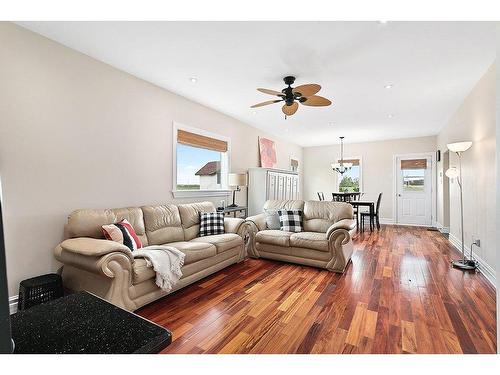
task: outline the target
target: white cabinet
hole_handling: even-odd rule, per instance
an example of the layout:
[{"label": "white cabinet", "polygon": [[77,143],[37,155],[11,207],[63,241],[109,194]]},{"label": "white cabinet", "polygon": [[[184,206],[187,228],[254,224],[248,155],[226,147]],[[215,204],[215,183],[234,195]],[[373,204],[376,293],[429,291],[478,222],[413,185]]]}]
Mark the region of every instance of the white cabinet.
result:
[{"label": "white cabinet", "polygon": [[248,215],[250,216],[258,214],[262,212],[263,206],[266,200],[295,200],[300,199],[300,190],[299,175],[295,172],[281,170],[262,168],[249,168],[248,191]]}]

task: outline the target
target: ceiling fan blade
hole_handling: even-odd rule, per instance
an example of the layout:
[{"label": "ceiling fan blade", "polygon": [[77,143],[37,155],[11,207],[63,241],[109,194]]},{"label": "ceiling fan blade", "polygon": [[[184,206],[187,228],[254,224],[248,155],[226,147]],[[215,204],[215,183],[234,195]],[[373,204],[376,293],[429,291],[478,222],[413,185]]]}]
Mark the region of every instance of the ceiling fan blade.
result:
[{"label": "ceiling fan blade", "polygon": [[257,90],[263,93],[269,94],[271,95],[284,96],[286,95],[281,92],[277,91],[263,88],[257,88]]},{"label": "ceiling fan blade", "polygon": [[293,89],[293,93],[299,93],[304,97],[308,97],[314,95],[321,90],[321,86],[317,84],[306,84],[304,85],[298,86]]},{"label": "ceiling fan blade", "polygon": [[323,97],[319,96],[311,96],[304,99],[306,100],[300,100],[301,104],[309,106],[328,106],[332,104],[333,103],[329,100]]},{"label": "ceiling fan blade", "polygon": [[281,100],[269,100],[271,101],[267,101],[256,104],[251,106],[250,108],[254,108],[263,106],[272,104],[283,101]]},{"label": "ceiling fan blade", "polygon": [[288,116],[295,114],[298,108],[299,107],[297,102],[292,103],[294,104],[289,105],[285,104],[282,108],[283,113]]}]

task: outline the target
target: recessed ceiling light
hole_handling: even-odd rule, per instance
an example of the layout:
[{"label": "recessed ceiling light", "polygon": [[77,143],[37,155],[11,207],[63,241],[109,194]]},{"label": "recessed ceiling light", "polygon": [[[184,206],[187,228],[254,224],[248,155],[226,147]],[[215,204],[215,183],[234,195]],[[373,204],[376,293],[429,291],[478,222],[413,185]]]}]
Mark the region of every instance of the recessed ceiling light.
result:
[{"label": "recessed ceiling light", "polygon": [[191,77],[189,78],[190,82],[194,84],[195,83],[197,83],[198,79],[195,77]]},{"label": "recessed ceiling light", "polygon": [[252,113],[253,115],[257,115],[257,111],[253,110]]},{"label": "recessed ceiling light", "polygon": [[392,118],[395,116],[392,114],[388,114],[388,118]]},{"label": "recessed ceiling light", "polygon": [[333,122],[329,122],[328,124],[329,126],[333,126],[336,124]]},{"label": "recessed ceiling light", "polygon": [[385,20],[379,20],[378,22],[381,24],[385,24],[389,21]]},{"label": "recessed ceiling light", "polygon": [[394,85],[392,84],[387,84],[383,87],[385,87],[385,89],[389,89],[393,88]]}]

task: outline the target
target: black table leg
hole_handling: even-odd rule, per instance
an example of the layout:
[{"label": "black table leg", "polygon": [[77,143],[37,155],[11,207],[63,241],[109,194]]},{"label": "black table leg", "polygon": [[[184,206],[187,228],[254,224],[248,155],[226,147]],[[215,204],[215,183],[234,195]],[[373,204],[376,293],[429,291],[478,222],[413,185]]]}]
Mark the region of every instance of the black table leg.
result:
[{"label": "black table leg", "polygon": [[374,209],[373,205],[370,205],[370,231],[372,232],[374,229]]}]

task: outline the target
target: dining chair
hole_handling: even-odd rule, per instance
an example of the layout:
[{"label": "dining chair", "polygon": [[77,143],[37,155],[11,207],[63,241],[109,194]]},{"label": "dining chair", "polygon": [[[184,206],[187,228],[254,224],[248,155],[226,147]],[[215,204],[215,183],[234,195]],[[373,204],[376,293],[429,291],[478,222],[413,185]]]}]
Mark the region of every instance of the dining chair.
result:
[{"label": "dining chair", "polygon": [[324,195],[324,193],[322,192],[317,192],[319,200],[322,201],[324,201],[325,200]]},{"label": "dining chair", "polygon": [[377,227],[378,230],[380,230],[380,220],[379,216],[380,212],[380,205],[382,197],[382,193],[379,193],[374,209],[374,212],[372,216],[369,212],[360,212],[361,220],[361,225],[363,229],[364,227],[364,220],[367,216],[370,220],[370,224],[373,222]]},{"label": "dining chair", "polygon": [[344,200],[342,194],[340,194],[332,193],[332,201],[334,201],[339,202]]}]

